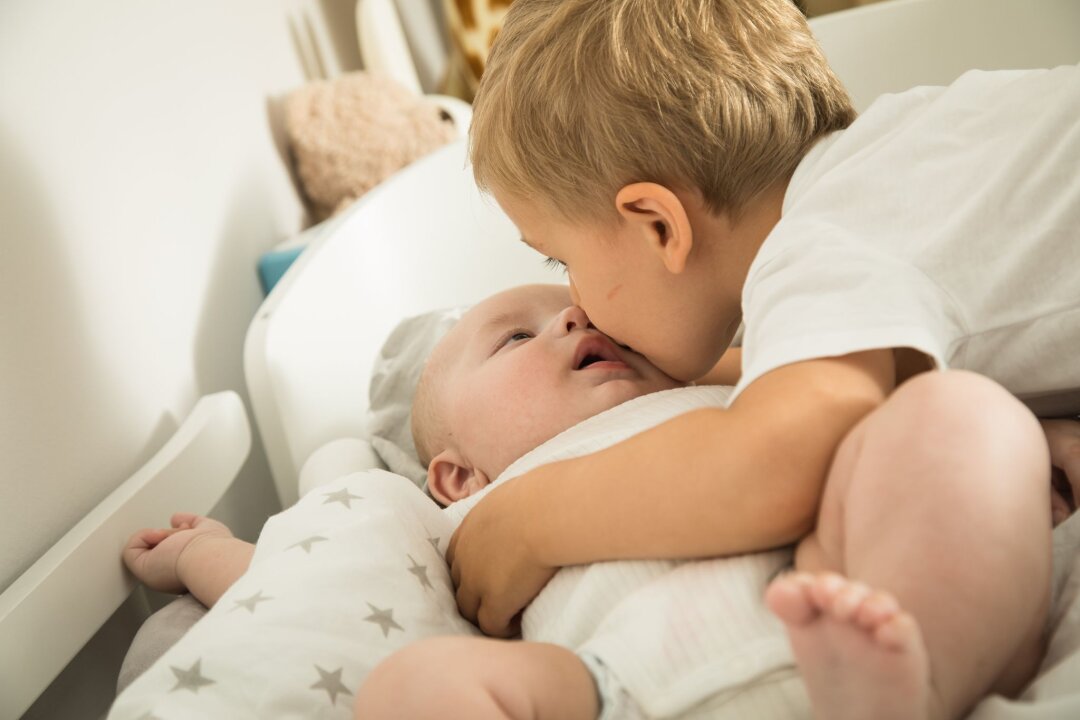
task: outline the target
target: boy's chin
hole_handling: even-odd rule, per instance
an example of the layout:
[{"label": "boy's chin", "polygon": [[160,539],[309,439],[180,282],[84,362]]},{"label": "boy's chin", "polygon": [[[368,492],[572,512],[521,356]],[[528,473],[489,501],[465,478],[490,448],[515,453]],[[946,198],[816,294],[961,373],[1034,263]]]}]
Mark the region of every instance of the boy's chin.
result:
[{"label": "boy's chin", "polygon": [[714,364],[688,362],[688,358],[683,357],[671,359],[649,357],[648,359],[659,372],[667,376],[668,380],[672,383],[670,387],[677,387],[685,385],[702,377],[712,370]]}]

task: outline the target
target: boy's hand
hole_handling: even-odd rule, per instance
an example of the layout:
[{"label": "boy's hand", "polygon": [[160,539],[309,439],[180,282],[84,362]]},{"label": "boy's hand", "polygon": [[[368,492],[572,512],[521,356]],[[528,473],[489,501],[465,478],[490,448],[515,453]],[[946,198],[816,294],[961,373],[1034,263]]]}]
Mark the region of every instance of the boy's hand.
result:
[{"label": "boy's hand", "polygon": [[122,553],[125,564],[140,581],[152,589],[162,592],[177,594],[184,592],[186,588],[180,577],[179,567],[181,555],[196,543],[208,537],[233,537],[232,533],[224,524],[208,518],[188,513],[175,513],[170,520],[171,528],[159,529],[142,529],[130,537]]},{"label": "boy's hand", "polygon": [[519,635],[521,613],[543,588],[559,568],[542,565],[534,556],[523,532],[523,524],[520,515],[523,500],[514,498],[514,488],[523,487],[519,477],[516,481],[494,490],[471,510],[451,539],[447,553],[452,578],[457,590],[457,601],[460,613],[487,635],[505,638]]},{"label": "boy's hand", "polygon": [[1077,508],[1077,500],[1080,496],[1080,422],[1073,420],[1045,420],[1041,422],[1049,446],[1052,469],[1052,522],[1055,527],[1069,517]]}]

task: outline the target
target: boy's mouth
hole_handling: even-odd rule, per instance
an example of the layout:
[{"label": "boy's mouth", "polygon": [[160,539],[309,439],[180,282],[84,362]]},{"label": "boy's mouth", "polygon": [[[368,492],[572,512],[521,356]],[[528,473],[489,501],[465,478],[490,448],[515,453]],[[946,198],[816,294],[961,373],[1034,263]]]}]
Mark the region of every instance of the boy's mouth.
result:
[{"label": "boy's mouth", "polygon": [[592,367],[601,368],[628,367],[613,343],[604,336],[597,334],[589,334],[580,341],[576,349],[572,366],[573,370],[582,370]]}]

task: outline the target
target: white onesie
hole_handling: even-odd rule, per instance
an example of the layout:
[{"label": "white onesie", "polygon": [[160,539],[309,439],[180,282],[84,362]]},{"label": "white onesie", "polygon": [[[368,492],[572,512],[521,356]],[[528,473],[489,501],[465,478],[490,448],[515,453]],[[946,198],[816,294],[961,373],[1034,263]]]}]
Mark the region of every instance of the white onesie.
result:
[{"label": "white onesie", "polygon": [[1043,415],[1080,411],[1080,184],[1080,66],[1064,66],[1052,70],[969,72],[948,87],[926,87],[880,98],[850,127],[821,140],[799,165],[786,192],[781,218],[752,263],[744,290],[743,374],[735,394],[769,370],[798,361],[879,348],[910,347],[927,354],[939,366],[971,370],[991,377]]},{"label": "white onesie", "polygon": [[[763,596],[769,581],[792,561],[790,548],[715,559],[686,561],[648,560],[605,562],[562,568],[527,608],[521,621],[524,640],[554,643],[578,652],[597,679],[605,705],[614,699],[608,691],[625,696],[626,702],[615,714],[606,709],[603,717],[629,717],[788,720],[809,716],[809,706],[782,624],[764,607]],[[671,418],[702,407],[727,405],[730,387],[706,386],[674,389],[639,397],[579,423],[516,461],[490,487],[445,509],[456,524],[494,486],[507,482],[538,466],[601,450]],[[678,478],[655,478],[678,487]],[[606,676],[612,687],[604,688]]]}]

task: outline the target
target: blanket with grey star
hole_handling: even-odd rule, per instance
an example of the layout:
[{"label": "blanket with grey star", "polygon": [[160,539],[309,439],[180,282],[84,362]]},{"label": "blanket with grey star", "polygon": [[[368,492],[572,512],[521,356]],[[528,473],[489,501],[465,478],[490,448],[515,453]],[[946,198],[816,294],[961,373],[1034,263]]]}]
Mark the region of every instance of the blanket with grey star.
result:
[{"label": "blanket with grey star", "polygon": [[260,535],[249,570],[186,635],[117,699],[109,718],[262,718],[271,717],[350,718],[354,693],[371,667],[404,644],[431,635],[479,633],[458,614],[449,574],[443,556],[453,525],[443,512],[408,480],[381,470],[352,474],[311,492],[291,508],[269,519]]},{"label": "blanket with grey star", "polygon": [[[378,470],[352,474],[316,488],[293,507],[269,519],[261,534],[249,569],[204,618],[117,699],[109,718],[274,717],[348,718],[358,685],[378,662],[409,642],[435,635],[479,633],[458,614],[444,553],[452,532],[483,492],[443,510],[403,477]],[[776,669],[791,669],[786,639],[759,599],[764,583],[789,557],[782,551],[717,562],[709,568],[692,563],[650,562],[603,563],[562,570],[527,610],[523,624],[525,637],[587,650],[626,675],[649,678],[631,689],[650,696],[660,691],[677,710],[726,685],[742,690],[747,681]],[[503,483],[540,464],[594,451],[690,409],[725,403],[728,391],[715,388],[685,388],[641,397],[580,423],[518,460],[493,485]],[[708,658],[679,651],[685,636],[698,639],[716,623],[702,622],[701,601],[718,621],[723,639]],[[679,672],[678,682],[672,685],[673,671],[654,672],[652,662],[629,668],[618,656],[648,654]],[[682,672],[689,664],[701,670],[687,687]],[[731,622],[722,617],[733,604],[746,607]],[[635,633],[633,629],[665,628],[664,633]],[[639,596],[639,602],[623,602],[626,596]],[[753,661],[740,658],[752,648]],[[733,592],[716,594],[726,584]],[[671,665],[675,655],[686,661]],[[739,638],[727,637],[737,627]]]},{"label": "blanket with grey star", "polygon": [[[312,490],[295,506],[269,519],[260,536],[250,568],[204,618],[117,699],[110,720],[138,718],[350,718],[356,689],[378,662],[411,641],[435,635],[479,633],[458,614],[444,553],[451,534],[484,491],[442,510],[408,480],[383,470],[348,475]],[[789,718],[806,716],[805,697],[782,630],[765,608],[760,596],[770,577],[789,560],[787,550],[689,562],[653,561],[609,562],[561,569],[526,611],[523,620],[524,639],[553,642],[601,660],[649,716],[689,718]],[[580,423],[515,462],[493,485],[501,484],[539,465],[595,451],[693,408],[726,403],[725,389],[683,388],[641,397]],[[1055,603],[1050,650],[1041,677],[1025,692],[1024,701],[1046,701],[1050,719],[1061,706],[1080,707],[1075,678],[1080,676],[1080,518],[1079,514],[1055,531]],[[975,711],[979,720],[1014,720],[1027,705],[988,698]]]}]

